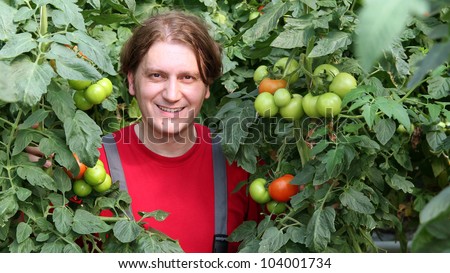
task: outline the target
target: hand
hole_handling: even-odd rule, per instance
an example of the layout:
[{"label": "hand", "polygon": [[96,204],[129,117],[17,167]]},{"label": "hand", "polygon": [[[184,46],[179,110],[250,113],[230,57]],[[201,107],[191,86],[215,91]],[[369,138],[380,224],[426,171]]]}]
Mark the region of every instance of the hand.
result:
[{"label": "hand", "polygon": [[[38,147],[28,146],[25,149],[26,153],[27,152],[29,160],[32,162],[37,162],[46,156],[40,151]],[[48,168],[52,166],[52,161],[47,159],[44,164],[43,167]],[[48,157],[50,158],[54,157],[53,156],[53,154]]]}]

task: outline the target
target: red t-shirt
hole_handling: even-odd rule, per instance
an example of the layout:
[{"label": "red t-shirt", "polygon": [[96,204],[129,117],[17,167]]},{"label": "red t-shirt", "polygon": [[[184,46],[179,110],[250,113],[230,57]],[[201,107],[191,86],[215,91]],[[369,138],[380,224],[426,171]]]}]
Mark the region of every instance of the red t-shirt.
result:
[{"label": "red t-shirt", "polygon": [[[196,123],[197,137],[197,142],[188,152],[181,156],[172,158],[164,157],[153,152],[144,146],[136,136],[133,125],[124,128],[114,134],[124,173],[128,190],[132,200],[131,206],[135,219],[141,219],[137,211],[148,212],[156,210],[168,211],[169,215],[164,221],[159,222],[151,218],[145,220],[145,226],[154,228],[179,241],[181,246],[185,252],[211,252],[214,238],[214,188],[212,154],[212,147],[208,128]],[[249,174],[235,164],[227,165],[228,195],[228,235],[245,220],[258,220],[258,206],[247,195],[244,186],[238,192],[232,193],[238,183],[248,179]],[[109,170],[105,153],[102,148],[100,158],[104,162],[105,168]],[[237,244],[229,244],[229,251],[234,253],[237,249]]]}]

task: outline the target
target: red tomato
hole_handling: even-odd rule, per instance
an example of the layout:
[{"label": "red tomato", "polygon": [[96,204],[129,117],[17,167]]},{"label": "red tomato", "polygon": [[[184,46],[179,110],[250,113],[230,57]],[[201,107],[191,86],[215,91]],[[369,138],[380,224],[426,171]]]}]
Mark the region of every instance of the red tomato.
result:
[{"label": "red tomato", "polygon": [[290,183],[294,177],[294,176],[290,174],[286,174],[271,182],[268,188],[269,194],[273,200],[277,201],[278,202],[286,202],[290,200],[292,196],[293,196],[298,193],[300,189],[298,185],[294,185]]},{"label": "red tomato", "polygon": [[80,162],[78,157],[74,152],[73,155],[75,158],[79,166],[80,171],[79,172],[77,176],[75,176],[68,170],[64,168],[65,171],[71,179],[73,179],[77,180],[82,179],[85,171],[86,171],[87,167],[86,165]]},{"label": "red tomato", "polygon": [[272,94],[274,94],[277,90],[281,88],[285,88],[287,85],[287,81],[283,79],[276,79],[264,78],[260,83],[258,89],[258,91],[259,93],[268,92]]}]

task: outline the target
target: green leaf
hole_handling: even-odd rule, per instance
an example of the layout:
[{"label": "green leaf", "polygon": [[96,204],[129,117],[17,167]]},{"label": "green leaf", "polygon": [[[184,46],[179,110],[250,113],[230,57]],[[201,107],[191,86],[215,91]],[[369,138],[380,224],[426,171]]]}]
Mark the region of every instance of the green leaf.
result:
[{"label": "green leaf", "polygon": [[322,160],[322,163],[325,164],[326,168],[327,175],[330,177],[335,177],[341,173],[344,168],[344,146],[340,145],[339,145],[334,149],[332,149],[327,152],[325,156]]},{"label": "green leaf", "polygon": [[35,132],[28,130],[18,130],[15,141],[14,142],[14,147],[12,153],[12,155],[16,155],[20,153],[31,143],[34,138],[34,137],[36,134]]},{"label": "green leaf", "polygon": [[328,207],[324,208],[320,207],[316,210],[315,210],[311,218],[308,223],[307,228],[306,246],[318,252],[325,250],[327,246],[331,239],[331,233],[336,231],[334,223],[336,215],[334,208]]},{"label": "green leaf", "polygon": [[375,209],[369,198],[362,193],[362,192],[357,190],[352,187],[349,187],[341,194],[339,198],[342,204],[343,205],[354,211],[365,214],[371,214],[375,213]]},{"label": "green leaf", "polygon": [[394,41],[398,38],[405,27],[408,20],[412,15],[421,15],[428,11],[428,5],[426,1],[418,0],[392,0],[388,1],[380,0],[365,1],[359,16],[359,21],[356,32],[357,34],[355,42],[356,46],[355,51],[356,56],[359,58],[361,65],[364,70],[369,71],[377,59],[382,56],[383,51],[389,49]]},{"label": "green leaf", "polygon": [[271,227],[265,231],[261,239],[260,246],[258,250],[259,253],[273,253],[277,251],[283,246],[286,244],[289,239],[289,237],[284,234],[281,230],[279,230],[275,227]]},{"label": "green leaf", "polygon": [[282,32],[272,41],[271,46],[274,47],[288,49],[292,49],[296,48],[305,47],[307,44],[307,42],[312,34],[312,31],[309,29],[302,30],[300,29],[289,29]]},{"label": "green leaf", "polygon": [[17,187],[16,190],[16,195],[19,201],[24,201],[29,197],[32,195],[32,191],[26,188],[21,187]]},{"label": "green leaf", "polygon": [[34,186],[38,186],[44,188],[54,191],[56,191],[57,190],[55,181],[41,168],[39,167],[25,165],[20,167],[17,170],[17,174],[18,174],[20,178],[28,180],[29,183]]},{"label": "green leaf", "polygon": [[161,210],[154,210],[156,211],[148,212],[139,212],[139,215],[143,218],[149,218],[149,217],[153,218],[158,221],[164,221],[169,215],[169,213]]},{"label": "green leaf", "polygon": [[29,224],[24,222],[20,222],[17,226],[16,233],[16,239],[18,243],[21,243],[28,239],[32,233],[32,229],[30,225]]},{"label": "green leaf", "polygon": [[240,225],[232,232],[228,238],[229,242],[239,242],[247,239],[250,238],[256,237],[256,231],[257,223],[254,221],[245,221]]},{"label": "green leaf", "polygon": [[445,133],[445,132],[438,131],[440,132],[434,131],[430,132],[429,131],[426,135],[426,139],[428,143],[432,150],[438,150],[441,145],[443,145],[444,141],[447,137]]},{"label": "green leaf", "polygon": [[64,19],[65,24],[71,24],[77,29],[81,30],[85,30],[85,22],[83,16],[82,16],[80,7],[76,4],[78,0],[55,0],[50,3],[57,8],[62,11],[53,11],[52,14],[53,19],[55,20],[55,16],[58,16],[59,19]]},{"label": "green leaf", "polygon": [[396,190],[401,190],[406,193],[412,193],[414,188],[414,184],[406,179],[406,177],[398,175],[399,174],[394,174],[393,176],[389,177],[389,175],[386,179],[387,184],[388,183],[390,187]]},{"label": "green leaf", "polygon": [[101,69],[105,72],[111,75],[115,75],[117,74],[113,66],[107,50],[105,45],[96,40],[88,35],[84,32],[80,31],[76,31],[71,33],[67,33],[67,38],[71,41],[78,44],[78,47],[81,52],[92,61]]},{"label": "green leaf", "polygon": [[369,128],[372,128],[374,121],[375,121],[376,113],[378,109],[378,107],[374,104],[365,104],[362,108],[363,111],[362,114]]},{"label": "green leaf", "polygon": [[331,32],[325,37],[319,40],[308,56],[310,58],[314,58],[328,55],[335,52],[339,49],[344,48],[351,44],[352,40],[351,41],[351,36],[349,33],[338,31]]},{"label": "green leaf", "polygon": [[73,101],[72,97],[68,91],[62,90],[60,86],[57,85],[52,82],[49,86],[47,95],[46,96],[47,100],[50,104],[54,112],[60,121],[64,121],[68,118],[73,118],[75,114],[76,108]]},{"label": "green leaf", "polygon": [[427,81],[428,85],[427,89],[430,96],[434,99],[441,99],[449,96],[450,94],[450,78],[446,77],[438,76],[434,76],[436,77],[433,77]]},{"label": "green leaf", "polygon": [[46,57],[50,59],[54,59],[56,63],[57,72],[61,77],[66,79],[81,80],[90,80],[94,81],[99,79],[103,76],[97,71],[97,69],[88,62],[81,58],[77,57],[76,53],[64,46],[57,44],[53,44],[50,50],[47,54]]},{"label": "green leaf", "polygon": [[82,209],[78,209],[75,213],[73,220],[73,224],[72,229],[79,234],[86,234],[99,233],[108,232],[112,227],[107,224],[98,217],[87,211]]},{"label": "green leaf", "polygon": [[244,33],[242,38],[245,43],[251,45],[260,39],[266,37],[271,31],[277,27],[279,19],[283,16],[288,12],[290,3],[288,2],[285,3],[281,1],[277,3],[271,2],[266,5],[264,9],[264,13],[258,19],[256,24],[255,24]]},{"label": "green leaf", "polygon": [[55,168],[54,171],[54,179],[56,183],[57,189],[62,192],[67,192],[71,190],[72,186],[72,185],[71,181],[69,177],[62,168]]},{"label": "green leaf", "polygon": [[31,128],[34,124],[42,122],[48,116],[49,112],[43,109],[38,109],[29,116],[26,119],[23,123],[19,124],[18,129],[24,129]]},{"label": "green leaf", "polygon": [[450,215],[450,185],[440,192],[428,202],[428,204],[424,207],[420,213],[420,222],[425,223],[429,222],[437,218],[444,217]]},{"label": "green leaf", "polygon": [[65,141],[52,133],[50,138],[45,138],[40,141],[39,148],[41,152],[42,152],[47,156],[52,155],[50,154],[55,154],[54,158],[56,162],[70,170],[74,174],[79,173],[79,167],[71,151],[69,150]]},{"label": "green leaf", "polygon": [[134,241],[140,233],[142,229],[136,222],[132,221],[124,220],[123,220],[116,222],[116,223],[113,228],[114,235],[120,242],[124,243],[128,243]]},{"label": "green leaf", "polygon": [[56,207],[53,212],[53,221],[55,224],[56,229],[61,233],[64,234],[68,233],[71,230],[73,221],[73,216],[71,212],[67,207],[63,206],[61,207]]},{"label": "green leaf", "polygon": [[374,127],[374,132],[375,130],[377,140],[383,145],[384,145],[392,138],[395,133],[396,129],[396,125],[394,121],[390,119],[379,119],[376,123]]},{"label": "green leaf", "polygon": [[64,123],[64,127],[67,141],[69,145],[71,151],[75,152],[78,156],[81,162],[91,167],[95,165],[100,154],[98,150],[101,146],[101,138],[102,132],[99,126],[83,111],[77,110],[73,118],[67,118]]},{"label": "green leaf", "polygon": [[407,128],[410,128],[411,124],[407,111],[402,104],[397,101],[389,99],[382,97],[377,97],[375,103],[380,110],[389,117],[393,117],[396,119]]},{"label": "green leaf", "polygon": [[291,226],[287,229],[286,233],[289,237],[290,240],[295,243],[305,244],[306,240],[306,227],[299,227]]},{"label": "green leaf", "polygon": [[4,2],[6,1],[0,1],[0,41],[8,40],[11,36],[15,35],[17,29],[17,25],[14,22],[14,17],[17,11],[17,10],[11,7]]},{"label": "green leaf", "polygon": [[40,100],[42,95],[47,92],[47,87],[50,83],[51,79],[56,75],[51,67],[48,63],[39,64],[36,62],[31,62],[26,56],[15,60],[11,65],[11,71],[7,71],[5,77],[13,83],[11,87],[14,91],[11,92],[17,92],[19,95],[18,99],[28,105],[33,106]]},{"label": "green leaf", "polygon": [[0,59],[7,59],[14,58],[20,55],[20,54],[28,52],[37,47],[37,42],[33,39],[31,34],[27,32],[28,33],[21,33],[14,35],[11,39],[6,42],[4,46],[0,49]]}]

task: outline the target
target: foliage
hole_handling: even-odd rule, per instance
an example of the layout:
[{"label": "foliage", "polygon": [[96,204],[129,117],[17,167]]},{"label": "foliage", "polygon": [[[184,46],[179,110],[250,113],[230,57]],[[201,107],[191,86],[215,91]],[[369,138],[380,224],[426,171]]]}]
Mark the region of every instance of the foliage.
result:
[{"label": "foliage", "polygon": [[[437,243],[450,236],[445,228],[450,213],[448,204],[450,128],[448,59],[440,57],[449,55],[449,10],[444,0],[418,1],[398,0],[386,1],[334,0],[210,1],[200,0],[94,1],[11,1],[1,0],[0,5],[0,67],[4,74],[0,82],[0,247],[2,252],[71,252],[94,251],[121,252],[180,252],[177,241],[158,232],[143,229],[141,220],[134,221],[125,215],[131,200],[127,194],[119,190],[116,182],[105,194],[95,193],[81,200],[73,195],[72,184],[63,168],[77,174],[78,165],[72,154],[76,153],[87,166],[96,164],[102,135],[140,120],[140,113],[135,100],[128,95],[124,79],[117,73],[120,49],[136,25],[151,14],[174,8],[188,10],[201,16],[210,26],[211,33],[223,46],[223,76],[211,88],[211,96],[205,103],[198,120],[222,133],[224,151],[229,161],[235,161],[252,175],[250,181],[261,177],[269,181],[288,173],[295,176],[291,183],[305,187],[287,203],[287,211],[277,215],[264,214],[261,222],[246,221],[232,233],[230,240],[241,242],[240,252],[380,252],[373,237],[376,232],[393,231],[406,252],[408,240],[413,240],[412,251],[448,251],[448,245]],[[330,64],[356,77],[359,86],[344,97],[340,114],[332,118],[312,118],[305,115],[294,122],[279,117],[263,118],[255,114],[254,101],[259,92],[252,73],[262,64],[270,68],[283,56],[298,62],[298,80],[287,85],[290,92],[304,97],[308,92],[319,94],[325,90],[318,82],[312,71],[320,64]],[[94,81],[108,77],[114,84],[113,93],[103,102],[86,111],[77,110],[72,97],[75,92],[68,84],[69,79]],[[31,163],[26,156],[26,146],[37,146],[53,164],[51,168],[42,168],[43,161]],[[141,216],[164,220],[167,214],[161,211],[143,212]],[[99,216],[100,211],[111,210],[113,216]],[[279,71],[270,69],[273,77],[284,77]]]}]

